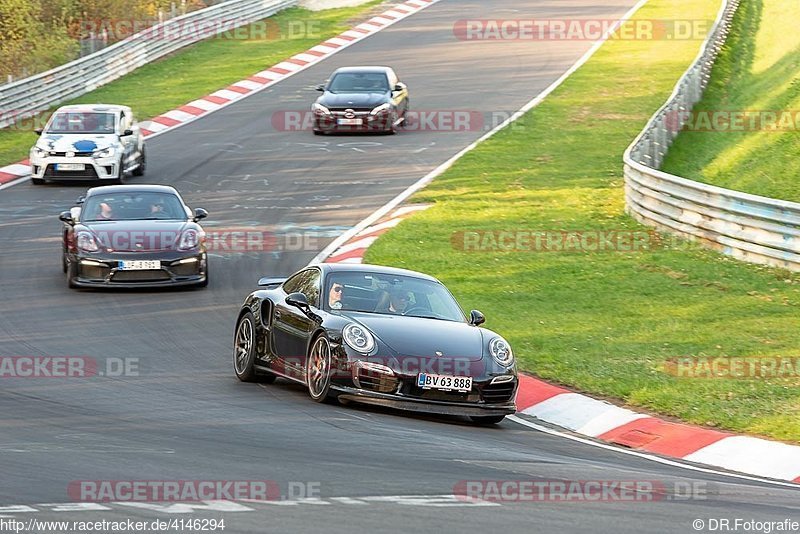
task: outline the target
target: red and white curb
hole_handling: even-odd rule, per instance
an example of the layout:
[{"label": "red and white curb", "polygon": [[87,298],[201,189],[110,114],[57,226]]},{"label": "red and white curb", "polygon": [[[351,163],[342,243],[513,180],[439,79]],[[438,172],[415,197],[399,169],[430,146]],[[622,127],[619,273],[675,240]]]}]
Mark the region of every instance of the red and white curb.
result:
[{"label": "red and white curb", "polygon": [[[630,449],[661,455],[757,476],[800,483],[800,447],[753,437],[736,435],[685,424],[669,422],[570,391],[522,374],[517,401],[519,413],[569,430],[578,434]],[[337,248],[323,261],[327,263],[362,263],[365,252],[379,236],[398,225],[403,219],[431,205],[408,205],[396,209],[382,219],[358,232]]]},{"label": "red and white curb", "polygon": [[[145,136],[155,136],[186,124],[263,90],[388,27],[436,3],[441,0],[407,0],[360,24],[307,50],[225,88],[148,120],[140,122],[140,126]],[[30,172],[28,160],[0,168],[0,185],[8,184],[29,176]]]},{"label": "red and white curb", "polygon": [[432,204],[412,204],[397,209],[382,219],[360,231],[333,251],[323,262],[328,263],[362,263],[364,254],[369,246],[382,234],[395,227],[404,219],[415,213],[427,209]]}]

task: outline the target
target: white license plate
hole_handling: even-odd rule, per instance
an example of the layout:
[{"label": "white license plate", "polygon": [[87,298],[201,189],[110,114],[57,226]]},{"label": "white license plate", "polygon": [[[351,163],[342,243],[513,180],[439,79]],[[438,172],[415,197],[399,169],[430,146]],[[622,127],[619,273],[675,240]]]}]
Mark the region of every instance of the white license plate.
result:
[{"label": "white license plate", "polygon": [[472,387],[472,377],[461,377],[445,375],[438,375],[423,373],[419,373],[417,380],[418,387],[425,389],[434,389],[452,391],[470,391]]},{"label": "white license plate", "polygon": [[56,171],[81,171],[85,170],[85,164],[71,163],[61,163],[56,165]]},{"label": "white license plate", "polygon": [[157,270],[161,268],[160,261],[156,260],[127,260],[123,261],[118,261],[118,270]]},{"label": "white license plate", "polygon": [[363,124],[363,119],[359,118],[347,119],[349,118],[341,118],[337,120],[338,125],[359,126]]}]

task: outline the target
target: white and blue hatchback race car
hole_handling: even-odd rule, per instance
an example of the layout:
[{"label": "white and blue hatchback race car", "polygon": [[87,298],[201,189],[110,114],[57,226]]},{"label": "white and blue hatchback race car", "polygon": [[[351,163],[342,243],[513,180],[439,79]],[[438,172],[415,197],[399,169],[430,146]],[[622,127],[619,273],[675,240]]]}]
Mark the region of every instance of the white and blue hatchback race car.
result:
[{"label": "white and blue hatchback race car", "polygon": [[125,106],[96,104],[64,106],[55,111],[43,129],[36,132],[41,136],[30,152],[31,180],[33,184],[42,184],[48,180],[91,180],[114,184],[119,183],[128,175],[141,176],[145,173],[146,159],[144,138],[130,108]]}]

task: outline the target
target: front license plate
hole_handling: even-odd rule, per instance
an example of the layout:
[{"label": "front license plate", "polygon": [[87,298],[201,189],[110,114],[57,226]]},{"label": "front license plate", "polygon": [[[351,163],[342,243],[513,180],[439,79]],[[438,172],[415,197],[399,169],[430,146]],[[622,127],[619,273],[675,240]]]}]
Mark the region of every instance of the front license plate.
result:
[{"label": "front license plate", "polygon": [[160,261],[156,260],[128,260],[124,261],[118,261],[118,270],[157,270],[161,268]]},{"label": "front license plate", "polygon": [[363,125],[363,119],[359,118],[347,119],[349,118],[341,118],[337,120],[338,125],[359,126]]},{"label": "front license plate", "polygon": [[425,389],[434,389],[452,391],[470,391],[472,387],[472,377],[461,377],[445,375],[436,375],[424,373],[418,374],[418,387]]},{"label": "front license plate", "polygon": [[85,170],[85,164],[71,163],[61,163],[56,165],[56,171],[81,171]]}]

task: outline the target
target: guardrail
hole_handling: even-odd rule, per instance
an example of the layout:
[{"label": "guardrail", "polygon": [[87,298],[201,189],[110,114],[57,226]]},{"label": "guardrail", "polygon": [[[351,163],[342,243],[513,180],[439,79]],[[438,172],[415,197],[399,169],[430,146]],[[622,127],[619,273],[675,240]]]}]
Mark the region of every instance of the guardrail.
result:
[{"label": "guardrail", "polygon": [[223,3],[177,17],[142,31],[122,41],[90,55],[45,72],[13,83],[0,86],[0,127],[9,126],[20,116],[29,117],[67,100],[80,96],[129,73],[139,67],[198,41],[268,17],[283,9],[296,5],[298,0],[230,0]]},{"label": "guardrail", "polygon": [[732,19],[739,5],[739,0],[724,0],[717,19],[696,59],[680,79],[669,99],[651,118],[644,129],[628,148],[623,156],[624,168],[626,211],[640,222],[700,243],[742,260],[800,271],[800,204],[743,193],[693,181],[658,170],[669,148],[695,105],[701,98],[710,78],[710,73],[718,53],[727,37]]}]

